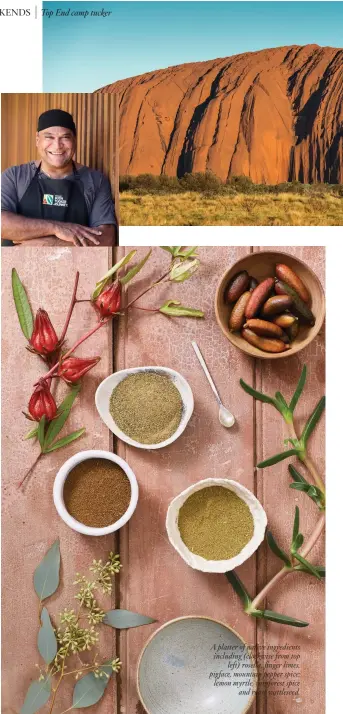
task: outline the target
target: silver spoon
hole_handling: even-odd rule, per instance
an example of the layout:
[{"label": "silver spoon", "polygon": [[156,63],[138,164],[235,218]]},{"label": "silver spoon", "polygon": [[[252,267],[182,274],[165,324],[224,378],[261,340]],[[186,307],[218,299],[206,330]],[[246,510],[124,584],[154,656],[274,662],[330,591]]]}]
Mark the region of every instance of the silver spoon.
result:
[{"label": "silver spoon", "polygon": [[194,350],[206,376],[218,402],[219,406],[219,421],[224,427],[229,428],[233,426],[235,422],[235,418],[229,409],[224,406],[222,402],[217,389],[212,378],[205,361],[199,348],[196,342],[192,341],[192,345]]}]

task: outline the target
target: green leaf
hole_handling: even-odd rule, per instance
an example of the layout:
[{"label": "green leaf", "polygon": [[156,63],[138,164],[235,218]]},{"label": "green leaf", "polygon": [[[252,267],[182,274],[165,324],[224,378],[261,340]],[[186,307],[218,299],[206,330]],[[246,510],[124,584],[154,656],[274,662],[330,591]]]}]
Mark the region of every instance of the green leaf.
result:
[{"label": "green leaf", "polygon": [[47,677],[43,680],[39,681],[35,681],[30,685],[26,695],[25,700],[20,710],[20,714],[34,714],[48,702],[51,694],[51,679]]},{"label": "green leaf", "polygon": [[198,246],[194,247],[192,247],[187,250],[183,251],[182,252],[181,247],[176,254],[176,257],[178,257],[184,260],[191,257],[197,257],[197,255],[196,251]]},{"label": "green leaf", "polygon": [[46,418],[44,414],[43,416],[40,420],[38,425],[37,432],[38,439],[42,450],[42,452],[44,447],[45,431],[45,426]]},{"label": "green leaf", "polygon": [[132,250],[112,267],[96,284],[96,287],[92,295],[91,299],[94,301],[98,297],[113,274],[115,274],[118,270],[131,261],[135,254],[136,254],[137,250]]},{"label": "green leaf", "polygon": [[107,612],[105,617],[103,623],[117,629],[123,629],[130,628],[153,623],[157,621],[150,617],[145,616],[123,609],[115,609]]},{"label": "green leaf", "polygon": [[98,667],[99,671],[105,672],[105,676],[101,677],[95,677],[95,674],[92,672],[79,679],[76,684],[73,693],[73,697],[72,708],[83,708],[91,706],[97,703],[102,697],[108,684],[113,671],[110,663],[106,663]]},{"label": "green leaf", "polygon": [[54,660],[57,652],[57,642],[54,630],[51,624],[49,614],[46,608],[43,608],[41,615],[41,626],[38,635],[38,649],[40,654],[46,663],[49,664]]},{"label": "green leaf", "polygon": [[292,549],[292,554],[295,554],[299,548],[303,545],[304,539],[304,538],[303,534],[299,533],[298,534],[294,542],[293,547],[292,545],[293,551]]},{"label": "green leaf", "polygon": [[171,300],[167,300],[159,309],[159,311],[164,314],[171,316],[189,317],[200,318],[204,318],[204,313],[200,310],[183,306],[181,304],[179,301]]},{"label": "green leaf", "polygon": [[73,403],[80,390],[81,386],[79,383],[76,388],[72,389],[70,394],[68,394],[64,401],[61,404],[57,412],[57,416],[53,419],[49,425],[47,432],[45,436],[44,445],[44,452],[53,442],[62,429],[69,416]]},{"label": "green leaf", "polygon": [[298,450],[294,449],[293,449],[282,452],[274,456],[269,458],[264,461],[257,464],[257,468],[264,468],[273,465],[282,461],[294,455],[298,455]]},{"label": "green leaf", "polygon": [[295,509],[295,514],[293,526],[292,543],[294,544],[299,533],[300,515],[299,507],[297,505]]},{"label": "green leaf", "polygon": [[276,401],[278,401],[288,412],[289,408],[289,407],[285,399],[281,393],[282,392],[277,391],[275,394]]},{"label": "green leaf", "polygon": [[291,562],[289,558],[285,552],[276,542],[271,532],[267,530],[267,536],[266,534],[268,544],[270,548],[278,558],[279,558],[289,567],[291,567]]},{"label": "green leaf", "polygon": [[62,401],[57,410],[57,416],[66,410],[70,410],[75,400],[81,389],[81,382],[79,382],[72,386],[72,387],[69,393],[63,401]]},{"label": "green leaf", "polygon": [[174,248],[170,246],[160,246],[160,248],[169,253],[173,256],[174,256]]},{"label": "green leaf", "polygon": [[234,570],[225,573],[226,577],[241,600],[243,604],[245,610],[247,610],[252,602],[250,597],[242,582]]},{"label": "green leaf", "polygon": [[185,281],[189,279],[198,269],[200,265],[200,262],[197,258],[192,260],[189,259],[185,261],[184,260],[180,260],[172,266],[169,276],[169,280],[173,282],[180,283]]},{"label": "green leaf", "polygon": [[280,411],[279,407],[277,404],[275,399],[256,390],[244,382],[244,381],[241,377],[240,381],[240,385],[244,390],[246,392],[251,396],[260,401],[271,404],[275,407]]},{"label": "green leaf", "polygon": [[289,408],[293,415],[293,413],[303,390],[306,380],[307,368],[304,364],[297,386],[290,403]]},{"label": "green leaf", "polygon": [[324,494],[320,490],[320,489],[308,483],[300,482],[296,482],[291,484],[290,483],[290,488],[299,491],[305,492],[316,504],[323,511],[325,507],[324,502]]},{"label": "green leaf", "polygon": [[[325,566],[315,566],[317,573],[320,578],[325,578]],[[304,573],[310,574],[307,567],[304,566],[299,564],[300,565],[294,566],[294,570],[301,572],[306,572]]]},{"label": "green leaf", "polygon": [[305,447],[309,437],[317,424],[325,407],[325,397],[323,396],[319,401],[311,415],[308,420],[305,426],[301,436],[301,440]]},{"label": "green leaf", "polygon": [[34,580],[33,578],[35,592],[40,599],[42,601],[53,594],[57,590],[59,583],[60,555],[59,540],[58,538],[50,548],[44,557],[42,561],[37,567],[34,572]]},{"label": "green leaf", "polygon": [[152,252],[152,249],[150,249],[143,259],[134,266],[121,278],[120,277],[120,282],[124,285],[125,285],[134,278],[137,274],[143,268],[145,264],[148,260],[149,259]]},{"label": "green leaf", "polygon": [[297,470],[293,465],[289,465],[288,468],[289,471],[291,476],[295,482],[303,483],[307,484],[308,483],[301,473],[297,471]]},{"label": "green leaf", "polygon": [[300,562],[303,567],[307,569],[307,571],[313,575],[319,580],[321,580],[321,577],[314,566],[302,556],[298,553],[294,553],[294,557]]},{"label": "green leaf", "polygon": [[30,439],[38,436],[38,429],[39,428],[35,427],[23,437],[24,440],[28,440]]},{"label": "green leaf", "polygon": [[44,453],[49,453],[55,450],[67,445],[81,436],[85,433],[85,428],[82,428],[60,439],[51,446],[50,447],[45,449]]},{"label": "green leaf", "polygon": [[25,289],[15,268],[12,268],[12,291],[19,322],[23,333],[27,340],[31,338],[34,322],[32,312]]},{"label": "green leaf", "polygon": [[271,610],[263,610],[263,618],[278,623],[296,627],[306,627],[309,623],[304,621],[293,618],[283,614],[281,614]]}]

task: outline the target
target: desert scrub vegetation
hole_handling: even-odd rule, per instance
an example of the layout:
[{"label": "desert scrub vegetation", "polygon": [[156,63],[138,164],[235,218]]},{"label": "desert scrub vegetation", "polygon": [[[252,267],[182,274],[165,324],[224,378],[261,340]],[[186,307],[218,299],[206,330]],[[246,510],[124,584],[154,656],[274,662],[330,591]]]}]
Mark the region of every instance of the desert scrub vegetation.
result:
[{"label": "desert scrub vegetation", "polygon": [[327,225],[332,226],[343,225],[343,185],[315,184],[304,184],[298,181],[274,185],[254,184],[249,177],[241,176],[231,177],[225,184],[211,172],[186,174],[182,178],[144,174],[136,176],[124,176],[120,178],[120,216],[122,225],[275,225]]},{"label": "desert scrub vegetation", "polygon": [[329,192],[305,194],[293,192],[274,193],[270,192],[258,193],[244,193],[234,192],[215,195],[193,191],[188,191],[181,193],[151,193],[147,192],[142,195],[132,192],[124,191],[120,198],[120,225],[133,226],[138,225],[167,225],[192,226],[207,225],[256,226],[260,225],[271,226],[339,226],[343,225],[343,198],[337,192]]}]

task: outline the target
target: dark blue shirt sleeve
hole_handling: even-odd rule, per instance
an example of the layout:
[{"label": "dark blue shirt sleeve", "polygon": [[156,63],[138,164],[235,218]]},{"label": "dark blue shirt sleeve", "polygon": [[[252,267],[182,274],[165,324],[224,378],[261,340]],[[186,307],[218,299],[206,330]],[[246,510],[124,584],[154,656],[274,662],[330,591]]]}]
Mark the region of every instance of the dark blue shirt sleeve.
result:
[{"label": "dark blue shirt sleeve", "polygon": [[1,211],[8,211],[13,213],[17,213],[18,201],[17,189],[16,185],[15,174],[15,167],[10,167],[3,172],[1,178]]},{"label": "dark blue shirt sleeve", "polygon": [[89,226],[92,227],[108,224],[116,225],[114,206],[114,202],[112,196],[111,188],[109,180],[102,174],[100,183],[96,191],[94,200],[89,217]]}]

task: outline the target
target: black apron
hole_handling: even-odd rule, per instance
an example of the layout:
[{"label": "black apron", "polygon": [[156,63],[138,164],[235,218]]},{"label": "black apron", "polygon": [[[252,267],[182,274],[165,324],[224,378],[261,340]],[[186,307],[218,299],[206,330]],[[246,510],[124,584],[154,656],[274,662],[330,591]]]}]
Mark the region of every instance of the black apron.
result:
[{"label": "black apron", "polygon": [[26,217],[54,221],[69,222],[85,226],[89,226],[89,218],[88,211],[84,195],[83,184],[73,161],[74,181],[67,178],[59,179],[50,178],[40,171],[41,164],[38,165],[34,176],[19,203],[17,213]]}]

